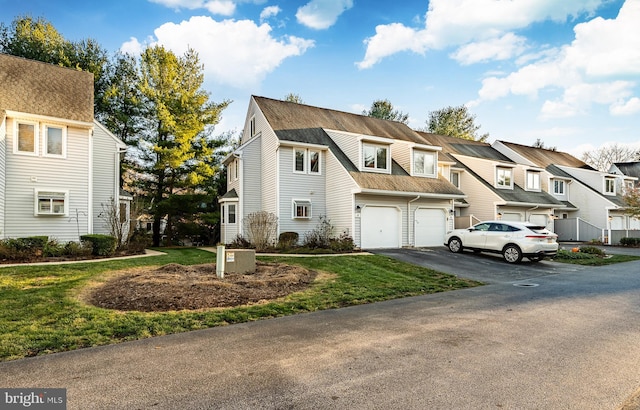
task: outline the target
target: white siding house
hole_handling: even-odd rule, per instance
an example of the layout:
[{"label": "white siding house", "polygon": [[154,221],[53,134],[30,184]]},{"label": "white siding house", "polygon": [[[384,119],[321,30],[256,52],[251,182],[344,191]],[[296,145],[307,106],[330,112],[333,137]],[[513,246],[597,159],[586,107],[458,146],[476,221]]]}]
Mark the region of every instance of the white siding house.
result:
[{"label": "white siding house", "polygon": [[119,200],[119,152],[125,146],[93,119],[93,74],[0,54],[0,110],[3,114],[0,129],[0,183],[2,187],[0,197],[0,238],[46,235],[61,241],[78,240],[81,235],[96,232],[108,233],[98,229],[96,204],[110,197]]},{"label": "white siding house", "polygon": [[[240,160],[238,182],[228,169],[228,192],[220,200],[223,217],[221,233],[222,241],[228,243],[238,234],[244,235],[243,218],[257,210],[271,212],[278,217],[277,235],[283,232],[297,232],[301,240],[320,223],[321,217],[326,218],[334,228],[334,235],[346,234],[352,237],[357,246],[368,248],[412,246],[441,246],[447,229],[453,227],[453,202],[466,196],[446,179],[438,176],[437,167],[439,147],[434,146],[404,124],[365,116],[260,97],[252,96],[240,145],[225,161],[226,167],[235,167],[234,163]],[[238,209],[237,218],[230,221],[227,214],[230,206]],[[263,199],[257,209],[256,195]]]}]

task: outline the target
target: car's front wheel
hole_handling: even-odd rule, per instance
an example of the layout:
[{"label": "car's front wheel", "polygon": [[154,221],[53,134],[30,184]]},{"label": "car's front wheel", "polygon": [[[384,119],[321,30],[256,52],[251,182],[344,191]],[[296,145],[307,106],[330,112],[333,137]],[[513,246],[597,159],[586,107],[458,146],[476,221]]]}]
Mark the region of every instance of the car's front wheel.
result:
[{"label": "car's front wheel", "polygon": [[523,256],[522,252],[518,246],[511,244],[506,246],[503,250],[503,256],[506,262],[511,263],[518,263],[522,260]]},{"label": "car's front wheel", "polygon": [[460,239],[456,237],[452,237],[449,241],[448,243],[448,247],[451,252],[457,253],[462,252],[463,248],[462,243]]}]

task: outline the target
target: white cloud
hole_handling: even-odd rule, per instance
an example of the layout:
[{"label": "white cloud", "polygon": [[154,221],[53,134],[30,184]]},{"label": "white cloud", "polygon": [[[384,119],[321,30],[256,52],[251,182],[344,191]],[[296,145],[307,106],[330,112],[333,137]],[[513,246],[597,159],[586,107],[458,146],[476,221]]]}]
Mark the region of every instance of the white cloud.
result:
[{"label": "white cloud", "polygon": [[512,94],[536,97],[541,90],[559,90],[563,94],[559,99],[546,101],[542,107],[541,118],[568,117],[586,113],[592,103],[610,105],[610,113],[622,113],[635,110],[636,103],[631,98],[640,74],[640,26],[634,22],[640,21],[640,0],[627,0],[621,9],[617,18],[605,20],[599,17],[575,27],[576,39],[569,45],[552,50],[547,50],[539,59],[502,78],[492,77],[484,79],[476,104],[484,100],[491,100]]},{"label": "white cloud", "polygon": [[526,38],[519,36],[512,33],[507,33],[505,35],[484,41],[474,42],[461,47],[450,56],[461,64],[466,65],[493,60],[506,60],[523,53],[525,49]]},{"label": "white cloud", "polygon": [[142,44],[138,41],[138,39],[134,37],[130,37],[130,40],[122,44],[121,48],[120,46],[120,51],[125,54],[130,54],[136,56],[140,55],[144,48]]},{"label": "white cloud", "polygon": [[226,16],[230,16],[234,14],[236,6],[235,2],[231,0],[148,0],[154,3],[164,5],[164,6],[178,10],[183,8],[191,10],[200,9],[205,9],[214,14]]},{"label": "white cloud", "polygon": [[216,82],[239,88],[255,86],[287,58],[305,53],[307,49],[314,46],[314,41],[292,36],[279,40],[271,37],[271,27],[267,24],[257,25],[251,20],[225,20],[219,22],[207,16],[197,16],[179,24],[165,23],[154,31],[158,43],[181,55],[190,47],[197,51],[204,66],[205,75]]},{"label": "white cloud", "polygon": [[376,35],[365,40],[367,47],[366,53],[364,59],[360,62],[356,63],[359,69],[366,69],[371,67],[384,58],[400,51],[412,51],[416,53],[422,54],[426,51],[426,47],[425,43],[415,31],[399,23],[385,25],[380,25],[376,27]]},{"label": "white cloud", "polygon": [[280,7],[278,6],[269,6],[265,8],[264,8],[260,14],[260,20],[261,22],[277,15],[282,11]]},{"label": "white cloud", "polygon": [[615,103],[611,105],[610,110],[611,114],[617,116],[625,116],[629,115],[640,114],[640,98],[634,97],[626,101],[622,100]]},{"label": "white cloud", "polygon": [[[527,27],[534,23],[550,20],[559,21],[585,13],[592,13],[606,0],[564,0],[560,3],[556,0],[521,1],[468,0],[430,0],[424,29],[410,28],[398,22],[376,27],[376,34],[364,41],[368,46],[364,60],[357,65],[364,69],[370,67],[385,57],[404,51],[411,51],[422,53],[429,49],[440,49],[461,46],[477,42],[491,42],[501,38],[504,42],[510,38],[504,36],[511,31]],[[393,33],[402,32],[404,38],[411,37],[410,42],[413,47],[407,47],[403,44],[394,40]],[[373,48],[380,44],[389,45],[383,54]],[[472,45],[465,53],[474,50]],[[389,31],[384,27],[393,27]],[[494,53],[494,58],[501,55]]]},{"label": "white cloud", "polygon": [[296,17],[299,23],[308,27],[319,30],[331,27],[337,20],[340,15],[347,10],[353,7],[353,0],[311,0],[311,1],[297,10]]}]

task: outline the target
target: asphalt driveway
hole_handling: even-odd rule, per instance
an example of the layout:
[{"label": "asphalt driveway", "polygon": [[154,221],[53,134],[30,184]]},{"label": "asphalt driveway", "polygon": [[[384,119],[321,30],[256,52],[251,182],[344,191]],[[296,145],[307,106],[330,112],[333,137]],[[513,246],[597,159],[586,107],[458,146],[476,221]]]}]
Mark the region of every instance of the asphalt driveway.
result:
[{"label": "asphalt driveway", "polygon": [[[0,387],[67,387],[70,409],[148,409],[390,409],[614,409],[640,386],[640,320],[640,261],[598,268],[562,266],[549,262],[514,267],[497,260],[462,254],[460,258],[450,259],[449,270],[464,276],[483,275],[488,286],[217,328],[4,363],[0,363]],[[407,257],[439,265],[450,253],[410,251]],[[525,281],[533,286],[520,286]]]}]

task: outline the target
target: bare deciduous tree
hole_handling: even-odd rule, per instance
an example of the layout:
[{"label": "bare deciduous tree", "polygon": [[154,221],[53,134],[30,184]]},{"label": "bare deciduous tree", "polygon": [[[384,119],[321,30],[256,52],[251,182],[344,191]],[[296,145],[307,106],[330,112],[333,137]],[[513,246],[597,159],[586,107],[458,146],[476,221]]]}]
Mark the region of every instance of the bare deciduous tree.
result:
[{"label": "bare deciduous tree", "polygon": [[612,164],[619,162],[635,161],[640,159],[640,150],[627,146],[616,144],[610,145],[606,145],[592,151],[587,151],[583,153],[581,159],[594,168],[607,173]]}]

